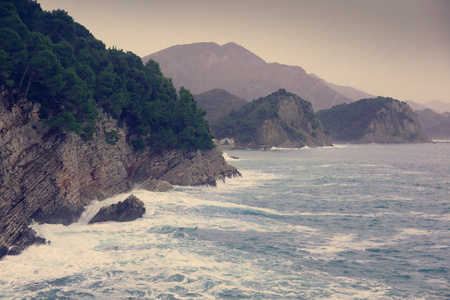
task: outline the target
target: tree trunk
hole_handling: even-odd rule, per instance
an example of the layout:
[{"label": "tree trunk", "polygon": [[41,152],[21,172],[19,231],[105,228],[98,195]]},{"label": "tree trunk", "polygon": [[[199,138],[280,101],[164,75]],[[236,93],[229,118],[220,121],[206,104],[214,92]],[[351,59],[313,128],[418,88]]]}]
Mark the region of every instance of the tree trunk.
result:
[{"label": "tree trunk", "polygon": [[30,86],[32,82],[32,79],[34,74],[33,71],[30,75],[27,86],[25,93],[24,99],[25,98],[27,98],[27,96]]},{"label": "tree trunk", "polygon": [[22,85],[27,72],[28,72],[29,66],[30,65],[27,65],[22,77],[20,82],[18,90],[20,91]]}]

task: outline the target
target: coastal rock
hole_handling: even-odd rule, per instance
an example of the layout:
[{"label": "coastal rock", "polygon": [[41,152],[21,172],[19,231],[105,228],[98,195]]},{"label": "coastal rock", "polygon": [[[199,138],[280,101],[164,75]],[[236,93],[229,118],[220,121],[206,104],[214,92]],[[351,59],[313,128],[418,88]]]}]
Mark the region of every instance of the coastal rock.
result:
[{"label": "coastal rock", "polygon": [[[0,243],[10,248],[17,247],[17,252],[32,244],[45,243],[44,239],[38,237],[28,226],[34,220],[39,223],[54,223],[67,225],[76,221],[89,203],[94,200],[102,200],[117,194],[126,192],[144,183],[150,178],[167,182],[166,187],[143,185],[146,189],[167,190],[167,184],[213,184],[217,180],[223,180],[240,174],[237,169],[226,163],[220,151],[216,149],[212,151],[190,151],[178,149],[157,153],[149,149],[138,153],[126,141],[127,127],[120,128],[116,121],[104,113],[100,113],[93,139],[85,142],[75,133],[53,132],[47,128],[39,118],[39,105],[22,99],[15,102],[9,102],[12,97],[11,91],[2,89],[0,97]],[[118,140],[111,144],[107,139],[106,132],[116,131]]]},{"label": "coastal rock", "polygon": [[223,119],[218,123],[213,125],[212,129],[216,137],[220,139],[224,139],[233,140],[236,148],[270,149],[271,147],[290,148],[300,148],[305,146],[314,147],[331,146],[331,141],[329,137],[325,135],[320,120],[315,117],[311,103],[302,99],[297,95],[290,93],[283,89],[281,89],[276,92],[247,104],[237,112],[230,113],[228,117]]},{"label": "coastal rock", "polygon": [[101,208],[98,212],[89,222],[89,224],[111,221],[120,222],[126,222],[133,221],[143,216],[146,210],[145,211],[144,203],[134,195],[131,195],[125,199],[125,200],[109,206],[105,206]]},{"label": "coastal rock", "polygon": [[173,185],[166,181],[152,178],[150,178],[145,181],[138,188],[143,189],[156,192],[166,192],[172,189]]},{"label": "coastal rock", "polygon": [[426,143],[431,141],[422,129],[418,117],[406,103],[391,98],[377,97],[378,98],[363,99],[350,104],[342,104],[326,110],[319,111],[316,115],[322,122],[326,130],[330,132],[333,142],[340,143]]}]

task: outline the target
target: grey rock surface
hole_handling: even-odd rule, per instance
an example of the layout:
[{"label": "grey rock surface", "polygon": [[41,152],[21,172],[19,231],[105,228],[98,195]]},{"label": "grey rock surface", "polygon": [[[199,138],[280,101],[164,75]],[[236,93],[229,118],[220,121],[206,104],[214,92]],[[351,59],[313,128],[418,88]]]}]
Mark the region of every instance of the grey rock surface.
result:
[{"label": "grey rock surface", "polygon": [[133,221],[141,217],[145,214],[145,210],[144,203],[134,195],[131,195],[123,201],[117,203],[102,207],[98,212],[89,222],[89,224],[112,221],[119,222],[126,222]]},{"label": "grey rock surface", "polygon": [[[171,150],[160,153],[153,152],[149,149],[138,153],[126,142],[127,128],[119,128],[116,121],[104,113],[100,113],[93,139],[86,142],[74,133],[50,131],[39,118],[39,105],[29,102],[23,99],[10,103],[11,91],[1,90],[0,99],[0,247],[4,246],[17,252],[32,244],[45,243],[44,239],[38,237],[28,226],[34,220],[39,223],[70,224],[78,219],[88,204],[94,200],[102,200],[117,194],[129,191],[135,186],[158,191],[169,189],[171,184],[188,185],[214,184],[216,180],[223,180],[240,174],[237,169],[226,163],[220,150],[202,151]],[[105,134],[113,130],[117,131],[118,141],[114,144],[108,143]],[[157,185],[149,185],[149,180],[162,181]]]}]

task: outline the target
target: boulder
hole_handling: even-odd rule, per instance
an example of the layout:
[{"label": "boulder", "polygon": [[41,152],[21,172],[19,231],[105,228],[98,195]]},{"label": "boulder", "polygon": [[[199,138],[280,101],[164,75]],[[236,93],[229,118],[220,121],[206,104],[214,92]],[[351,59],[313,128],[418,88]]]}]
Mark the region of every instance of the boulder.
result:
[{"label": "boulder", "polygon": [[134,195],[131,195],[123,201],[107,206],[102,207],[99,211],[89,222],[89,224],[111,221],[122,222],[134,221],[135,220],[142,217],[144,215],[145,211],[144,203]]}]

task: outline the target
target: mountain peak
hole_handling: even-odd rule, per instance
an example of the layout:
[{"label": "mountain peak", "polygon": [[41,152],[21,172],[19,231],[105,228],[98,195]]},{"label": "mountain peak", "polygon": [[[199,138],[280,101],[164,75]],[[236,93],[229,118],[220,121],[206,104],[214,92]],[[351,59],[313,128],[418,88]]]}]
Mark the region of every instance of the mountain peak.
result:
[{"label": "mountain peak", "polygon": [[327,108],[337,104],[352,102],[349,98],[337,92],[327,85],[320,79],[306,74],[305,70],[298,66],[290,66],[277,63],[267,63],[262,59],[242,46],[231,42],[221,46],[215,43],[198,43],[175,46],[147,56],[143,58],[145,64],[150,58],[158,62],[164,75],[171,78],[176,88],[183,86],[190,90],[194,94],[200,94],[210,90],[220,88],[248,101],[262,97],[282,88],[289,90],[312,103],[315,110]]}]

